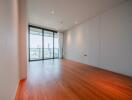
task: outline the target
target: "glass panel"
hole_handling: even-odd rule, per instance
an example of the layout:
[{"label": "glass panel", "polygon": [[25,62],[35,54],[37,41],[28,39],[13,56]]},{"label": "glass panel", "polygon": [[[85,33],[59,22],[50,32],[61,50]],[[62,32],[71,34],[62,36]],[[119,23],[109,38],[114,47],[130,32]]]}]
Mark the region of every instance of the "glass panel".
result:
[{"label": "glass panel", "polygon": [[30,27],[30,48],[29,46],[30,52],[30,60],[37,60],[42,59],[42,30],[40,29]]},{"label": "glass panel", "polygon": [[55,33],[54,36],[54,58],[59,58],[59,38],[58,33]]},{"label": "glass panel", "polygon": [[[30,53],[29,51],[30,56],[30,60],[37,60],[46,59],[55,58],[59,58],[59,37],[57,33],[53,33],[52,31],[48,31],[44,29],[39,29],[40,28],[30,27],[30,35],[29,39],[30,43],[29,47]],[[43,30],[44,30],[44,34],[43,31]]]},{"label": "glass panel", "polygon": [[54,58],[53,57],[53,32],[49,31],[44,31],[44,59]]}]

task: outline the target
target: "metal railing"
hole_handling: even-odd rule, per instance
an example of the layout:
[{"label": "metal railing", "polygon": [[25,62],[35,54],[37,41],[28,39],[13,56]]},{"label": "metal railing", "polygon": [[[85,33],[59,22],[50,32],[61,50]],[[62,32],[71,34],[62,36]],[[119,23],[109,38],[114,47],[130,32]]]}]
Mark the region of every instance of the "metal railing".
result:
[{"label": "metal railing", "polygon": [[[43,50],[42,48],[30,48],[30,60],[33,60],[33,59],[42,59],[43,58],[43,54],[44,54],[44,59],[47,59],[47,58],[59,58],[59,48],[54,48],[54,52],[53,52],[53,48],[44,48]],[[54,57],[53,56],[54,55]],[[53,54],[54,53],[54,54]]]}]

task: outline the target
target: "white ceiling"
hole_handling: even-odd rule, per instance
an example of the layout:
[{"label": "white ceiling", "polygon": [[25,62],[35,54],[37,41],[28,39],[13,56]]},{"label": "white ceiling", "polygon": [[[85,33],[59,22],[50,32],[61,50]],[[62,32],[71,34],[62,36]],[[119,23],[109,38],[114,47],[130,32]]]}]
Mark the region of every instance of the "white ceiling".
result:
[{"label": "white ceiling", "polygon": [[[43,26],[41,27],[46,27],[60,31],[65,31],[70,28],[74,26],[75,25],[75,21],[77,21],[78,24],[85,20],[105,11],[121,3],[126,0],[28,0],[28,11],[29,23],[36,25]],[[51,13],[52,9],[55,13],[52,15]]]}]

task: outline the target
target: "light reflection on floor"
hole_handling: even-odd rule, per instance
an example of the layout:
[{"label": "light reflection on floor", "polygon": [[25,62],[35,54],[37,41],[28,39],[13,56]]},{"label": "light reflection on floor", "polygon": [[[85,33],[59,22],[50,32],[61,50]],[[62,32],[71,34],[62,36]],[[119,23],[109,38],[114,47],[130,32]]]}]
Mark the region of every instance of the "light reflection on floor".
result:
[{"label": "light reflection on floor", "polygon": [[46,83],[51,81],[56,80],[59,78],[60,78],[60,71],[61,73],[60,69],[61,70],[60,66],[58,66],[60,62],[59,63],[58,59],[52,59],[50,60],[35,61],[29,62],[28,73],[28,77],[27,81],[31,83],[40,84],[42,83],[38,83],[43,81],[39,81],[39,80],[43,80],[44,83],[44,80],[47,80],[45,81]]}]

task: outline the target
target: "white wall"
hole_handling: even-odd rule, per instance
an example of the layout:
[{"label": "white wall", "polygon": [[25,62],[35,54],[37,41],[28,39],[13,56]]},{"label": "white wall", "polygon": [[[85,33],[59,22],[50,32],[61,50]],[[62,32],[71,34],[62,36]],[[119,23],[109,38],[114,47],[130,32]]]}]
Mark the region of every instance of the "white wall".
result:
[{"label": "white wall", "polygon": [[[71,29],[64,33],[64,58],[72,60],[79,61],[79,62],[95,66],[101,68],[109,70],[127,75],[132,76],[132,1],[128,0],[128,1],[121,5],[108,11],[93,18],[92,18],[85,22]],[[86,54],[88,56],[83,56]]]},{"label": "white wall", "polygon": [[3,100],[13,100],[13,99],[15,95],[16,89],[19,79],[19,72],[18,49],[18,15],[17,10],[18,5],[17,4],[17,0],[0,0],[0,99]]},{"label": "white wall", "polygon": [[27,0],[19,0],[19,57],[20,71],[20,79],[25,79],[27,76],[27,61],[28,63],[27,54],[27,47],[28,49],[27,45],[27,41],[28,35],[27,37],[28,33],[28,27],[27,12]]},{"label": "white wall", "polygon": [[0,81],[0,99],[3,100],[13,100],[15,96],[19,80],[22,79],[26,78],[27,72],[27,32],[28,25],[27,22],[26,4],[26,0],[1,0],[0,3]]}]

